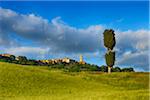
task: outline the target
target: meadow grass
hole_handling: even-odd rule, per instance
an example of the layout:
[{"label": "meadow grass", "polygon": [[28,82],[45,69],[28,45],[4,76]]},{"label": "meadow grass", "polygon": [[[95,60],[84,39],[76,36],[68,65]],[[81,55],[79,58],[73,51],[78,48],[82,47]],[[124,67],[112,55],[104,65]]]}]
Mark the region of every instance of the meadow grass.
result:
[{"label": "meadow grass", "polygon": [[130,72],[112,73],[110,74],[98,72],[65,72],[61,70],[51,69],[47,67],[41,66],[28,66],[5,63],[0,62],[0,100],[149,100],[150,95],[149,94],[149,77],[150,73],[146,72],[134,72],[128,73]]}]

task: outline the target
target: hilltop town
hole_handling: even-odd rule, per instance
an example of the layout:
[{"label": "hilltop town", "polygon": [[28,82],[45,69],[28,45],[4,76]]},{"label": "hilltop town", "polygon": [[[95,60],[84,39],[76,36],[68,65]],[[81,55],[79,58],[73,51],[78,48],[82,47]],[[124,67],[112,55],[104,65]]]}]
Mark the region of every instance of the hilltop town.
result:
[{"label": "hilltop town", "polygon": [[[52,59],[38,60],[28,59],[27,57],[23,56],[16,56],[9,54],[0,54],[0,62],[5,62],[19,64],[23,65],[27,65],[44,66],[49,66],[49,68],[55,68],[62,69],[66,71],[76,72],[83,71],[96,71],[107,72],[108,68],[107,66],[101,65],[103,66],[99,66],[92,64],[90,64],[86,62],[83,60],[83,56],[81,55],[80,54],[79,59],[77,62],[76,60],[65,57],[65,58]],[[122,68],[122,69],[118,67],[115,67],[111,69],[113,70],[111,71],[116,72],[132,72],[135,70],[131,67],[127,68]]]},{"label": "hilltop town", "polygon": [[[29,61],[34,61],[35,62],[40,64],[38,65],[54,64],[52,65],[57,64],[62,64],[60,63],[68,64],[75,63],[82,64],[86,64],[85,60],[84,62],[83,60],[83,56],[81,55],[80,54],[79,61],[74,60],[66,57],[64,58],[53,59],[39,60],[31,60]],[[28,59],[24,56],[16,56],[9,54],[0,54],[0,59],[3,60],[1,59],[6,60],[14,60],[18,61],[22,59],[23,61],[23,59],[26,60]]]},{"label": "hilltop town", "polygon": [[78,61],[71,59],[66,57],[61,59],[62,58],[57,59],[53,59],[45,60],[39,60],[39,61],[44,63],[53,64],[66,63],[66,64],[73,63],[86,64],[83,60],[83,56],[81,54],[80,56],[80,60]]}]

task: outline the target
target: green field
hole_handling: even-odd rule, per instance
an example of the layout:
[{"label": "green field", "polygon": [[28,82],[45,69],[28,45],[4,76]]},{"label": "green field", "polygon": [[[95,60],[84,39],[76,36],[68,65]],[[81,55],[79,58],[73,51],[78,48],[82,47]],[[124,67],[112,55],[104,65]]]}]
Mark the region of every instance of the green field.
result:
[{"label": "green field", "polygon": [[13,64],[5,63],[0,62],[0,100],[148,100],[150,96],[149,95],[149,77],[150,73],[137,73],[139,72],[127,73],[115,73],[109,74],[105,73],[87,72],[72,73],[66,72],[59,70],[50,69],[46,67],[26,66]]}]

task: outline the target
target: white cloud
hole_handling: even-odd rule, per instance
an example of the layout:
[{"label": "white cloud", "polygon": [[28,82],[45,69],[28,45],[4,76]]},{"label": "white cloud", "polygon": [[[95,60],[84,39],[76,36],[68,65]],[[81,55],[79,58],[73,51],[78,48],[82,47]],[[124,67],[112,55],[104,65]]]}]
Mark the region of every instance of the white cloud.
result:
[{"label": "white cloud", "polygon": [[[45,19],[39,16],[35,16],[34,14],[24,15],[17,13],[13,11],[1,8],[0,7],[1,10],[0,11],[3,12],[1,16],[2,18],[0,21],[2,23],[1,26],[1,30],[2,30],[1,34],[8,37],[7,41],[12,41],[14,40],[10,38],[10,34],[13,33],[22,38],[24,38],[40,44],[38,45],[49,46],[54,49],[52,50],[54,51],[71,53],[76,52],[95,52],[99,49],[100,45],[99,39],[102,34],[104,27],[100,25],[92,25],[86,28],[77,28],[70,26],[61,20],[61,17],[57,17],[51,20],[53,21],[49,22]],[[11,11],[13,13],[15,13],[16,14],[12,16],[10,15],[8,19],[5,15]],[[6,34],[7,32],[7,36]]]},{"label": "white cloud", "polygon": [[13,17],[17,15],[17,13],[9,9],[4,9],[0,7],[0,13],[1,11],[0,18],[1,20],[3,17],[10,18],[8,17]]},{"label": "white cloud", "polygon": [[140,29],[140,30],[133,31],[131,30],[126,31],[122,32],[120,31],[116,32],[117,44],[117,48],[119,48],[125,50],[129,48],[131,49],[140,50],[148,50],[149,44],[149,34],[150,36],[149,30]]},{"label": "white cloud", "polygon": [[140,68],[146,71],[150,70],[149,69],[149,60],[148,62],[149,56],[148,58],[149,50],[149,34],[150,36],[149,30],[140,29],[140,30],[133,31],[131,30],[126,31],[122,32],[120,31],[116,32],[117,44],[116,46],[117,50],[117,63],[116,63],[117,65],[130,66],[135,66],[135,69],[140,69]]},{"label": "white cloud", "polygon": [[149,71],[149,64],[148,60],[149,58],[148,53],[150,52],[146,51],[142,51],[133,53],[131,53],[131,51],[127,52],[125,52],[122,57],[121,57],[119,61],[117,61],[117,64],[120,65],[128,66],[135,67],[135,69],[141,69],[147,71]]}]

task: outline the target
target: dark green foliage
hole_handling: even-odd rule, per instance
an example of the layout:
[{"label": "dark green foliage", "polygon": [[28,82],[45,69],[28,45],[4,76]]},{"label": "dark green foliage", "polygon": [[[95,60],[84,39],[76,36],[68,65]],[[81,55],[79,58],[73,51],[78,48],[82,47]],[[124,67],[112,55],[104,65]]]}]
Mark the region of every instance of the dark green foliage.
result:
[{"label": "dark green foliage", "polygon": [[24,56],[18,56],[18,60],[21,61],[27,61],[27,58]]},{"label": "dark green foliage", "polygon": [[3,62],[8,62],[8,59],[4,58],[1,58],[0,61]]},{"label": "dark green foliage", "polygon": [[93,65],[89,64],[82,64],[84,65],[79,65],[82,71],[98,71],[99,69],[100,68],[96,65],[92,64]]},{"label": "dark green foliage", "polygon": [[10,57],[4,56],[0,56],[0,61],[3,62],[16,63],[18,63],[18,60],[17,62],[15,58],[17,58],[13,55],[10,55]]},{"label": "dark green foliage", "polygon": [[105,56],[106,64],[110,67],[112,67],[114,65],[115,61],[115,52],[111,52],[111,51],[105,54]]},{"label": "dark green foliage", "polygon": [[24,56],[18,56],[18,60],[19,64],[25,65],[27,62],[28,61],[26,57]]},{"label": "dark green foliage", "polygon": [[112,72],[121,72],[121,69],[118,67],[114,67],[116,68],[112,68]]},{"label": "dark green foliage", "polygon": [[19,64],[17,63],[20,63],[16,60],[12,60],[11,63]]},{"label": "dark green foliage", "polygon": [[127,68],[124,68],[120,71],[125,72],[134,72],[134,69],[131,67]]},{"label": "dark green foliage", "polygon": [[99,69],[100,68],[96,65],[92,65],[89,67],[89,71],[98,71]]},{"label": "dark green foliage", "polygon": [[112,50],[114,47],[116,43],[115,38],[114,30],[110,29],[111,30],[105,30],[103,34],[104,36],[104,46],[107,47],[107,48]]},{"label": "dark green foliage", "polygon": [[8,57],[1,57],[0,60],[2,62],[11,62],[11,59]]},{"label": "dark green foliage", "polygon": [[103,65],[98,69],[102,72],[107,72],[108,68],[108,67]]},{"label": "dark green foliage", "polygon": [[27,60],[26,63],[28,65],[38,65],[38,62],[35,60]]},{"label": "dark green foliage", "polygon": [[10,55],[10,59],[13,61],[14,61],[16,57],[14,55]]},{"label": "dark green foliage", "polygon": [[50,65],[51,68],[63,69],[65,66],[65,64],[61,63],[53,65]]},{"label": "dark green foliage", "polygon": [[73,63],[75,64],[69,64],[64,66],[65,71],[71,72],[75,72],[86,71],[99,71],[99,67],[97,65],[85,64],[81,65],[83,64]]},{"label": "dark green foliage", "polygon": [[108,50],[106,54],[105,55],[106,65],[107,63],[108,69],[109,74],[111,71],[111,66],[112,68],[115,62],[115,52],[112,51],[114,47],[116,44],[115,36],[114,31],[115,30],[109,29],[111,30],[106,29],[103,34],[104,38],[104,45],[107,49]]}]

